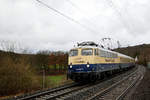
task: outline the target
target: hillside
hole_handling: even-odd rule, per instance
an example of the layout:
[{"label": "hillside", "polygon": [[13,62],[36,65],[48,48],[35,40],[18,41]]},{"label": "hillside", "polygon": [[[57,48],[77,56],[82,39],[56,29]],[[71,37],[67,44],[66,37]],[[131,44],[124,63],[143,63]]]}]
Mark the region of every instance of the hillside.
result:
[{"label": "hillside", "polygon": [[114,49],[114,51],[116,51],[127,55],[135,58],[137,56],[139,61],[138,62],[139,64],[143,64],[146,65],[146,62],[150,61],[150,44],[143,44],[141,45],[131,46],[127,47]]},{"label": "hillside", "polygon": [[[18,54],[11,52],[5,52],[0,50],[0,59],[1,59],[7,55],[9,55],[14,58],[14,60],[19,57],[22,57],[26,59],[32,64],[33,64],[32,66],[38,65],[36,64],[41,65],[45,65],[45,62],[49,64],[54,66],[55,68],[53,69],[57,70],[56,65],[67,66],[67,55],[68,57],[67,53],[59,52],[51,52],[48,56],[43,53],[39,54]],[[141,44],[143,45],[139,45],[126,47],[114,49],[113,51],[116,51],[132,57],[135,58],[137,56],[139,61],[137,62],[140,64],[146,65],[146,62],[150,61],[150,44]],[[47,61],[42,61],[45,59]]]},{"label": "hillside", "polygon": [[1,61],[7,57],[12,59],[14,63],[18,63],[20,59],[24,59],[25,62],[31,65],[32,68],[37,69],[35,70],[39,73],[43,70],[43,66],[44,67],[48,75],[49,74],[63,73],[65,72],[67,68],[68,58],[68,54],[64,52],[56,51],[58,52],[52,52],[48,53],[48,54],[43,51],[39,52],[36,54],[20,54],[12,52],[7,52],[0,50],[0,64],[2,65],[1,63],[3,62]]}]

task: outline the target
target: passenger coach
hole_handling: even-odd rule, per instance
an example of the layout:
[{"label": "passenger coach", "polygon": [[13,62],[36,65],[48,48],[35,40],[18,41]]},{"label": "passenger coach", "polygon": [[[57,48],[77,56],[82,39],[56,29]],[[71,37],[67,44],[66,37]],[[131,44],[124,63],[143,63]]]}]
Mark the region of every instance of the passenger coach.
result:
[{"label": "passenger coach", "polygon": [[78,82],[79,81],[83,81],[87,80],[94,81],[98,79],[102,78],[106,75],[112,74],[114,72],[126,69],[128,69],[134,66],[134,59],[128,56],[109,50],[102,48],[97,44],[93,42],[83,42],[79,44],[78,45],[78,46],[70,50],[69,54],[68,69],[68,74],[67,74],[69,78],[73,80]]}]

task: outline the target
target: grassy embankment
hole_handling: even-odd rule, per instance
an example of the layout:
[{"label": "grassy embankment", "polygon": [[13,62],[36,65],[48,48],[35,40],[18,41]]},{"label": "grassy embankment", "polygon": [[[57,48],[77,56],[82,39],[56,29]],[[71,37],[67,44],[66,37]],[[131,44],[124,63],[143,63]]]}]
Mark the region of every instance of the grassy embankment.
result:
[{"label": "grassy embankment", "polygon": [[[49,59],[52,58],[47,55],[38,54],[36,55],[21,54],[17,54],[12,52],[6,52],[0,51],[0,97],[8,97],[16,95],[21,95],[19,94],[27,93],[42,89],[42,70],[43,70],[42,66],[45,66],[46,79],[45,82],[45,88],[50,88],[58,86],[63,84],[66,82],[68,82],[65,77],[66,69],[63,68],[65,67],[61,67],[57,68],[57,64],[54,63],[49,69]],[[56,58],[54,60],[61,57],[57,57],[53,56]],[[62,63],[60,64],[62,65],[67,66]],[[61,61],[60,61],[58,62],[63,62]]]},{"label": "grassy embankment", "polygon": [[71,80],[67,80],[66,74],[62,74],[64,75],[54,75],[46,76],[46,80],[48,80],[46,82],[48,83],[46,83],[48,87],[52,88],[55,87],[68,83],[73,82]]},{"label": "grassy embankment", "polygon": [[[45,89],[48,88],[54,88],[65,84],[73,82],[71,80],[67,80],[66,74],[61,74],[63,75],[48,75],[44,78],[46,78],[45,81],[45,85],[46,83]],[[19,92],[16,94],[4,96],[1,96],[0,99],[4,99],[9,98],[15,96],[21,95],[25,92]],[[40,86],[42,90],[42,76],[40,74],[39,79],[40,77],[40,82],[39,82],[41,85]],[[33,90],[32,92],[34,92]]]}]

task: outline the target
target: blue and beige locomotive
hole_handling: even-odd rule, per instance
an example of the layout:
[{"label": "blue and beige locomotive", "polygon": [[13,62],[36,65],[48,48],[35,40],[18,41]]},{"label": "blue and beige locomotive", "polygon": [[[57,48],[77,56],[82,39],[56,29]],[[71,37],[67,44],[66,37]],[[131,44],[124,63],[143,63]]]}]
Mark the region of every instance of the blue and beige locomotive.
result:
[{"label": "blue and beige locomotive", "polygon": [[134,66],[135,63],[133,58],[122,54],[117,52],[112,51],[107,49],[105,49],[101,47],[97,44],[93,42],[83,42],[79,44],[78,45],[78,46],[71,49],[69,53],[68,68],[68,74],[67,72],[68,77],[74,81],[78,82],[79,81],[87,81],[85,80],[95,81],[104,77],[107,75],[110,75],[121,70],[128,69]]}]

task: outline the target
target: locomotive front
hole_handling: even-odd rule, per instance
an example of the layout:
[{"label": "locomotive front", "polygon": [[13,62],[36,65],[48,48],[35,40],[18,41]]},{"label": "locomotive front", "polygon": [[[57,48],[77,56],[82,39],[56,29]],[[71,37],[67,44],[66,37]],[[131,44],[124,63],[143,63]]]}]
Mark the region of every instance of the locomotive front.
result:
[{"label": "locomotive front", "polygon": [[92,72],[94,72],[94,69],[95,71],[93,64],[94,66],[94,48],[90,46],[79,46],[79,47],[71,49],[69,53],[68,69],[68,77],[73,80],[76,81],[80,81],[87,80]]}]

